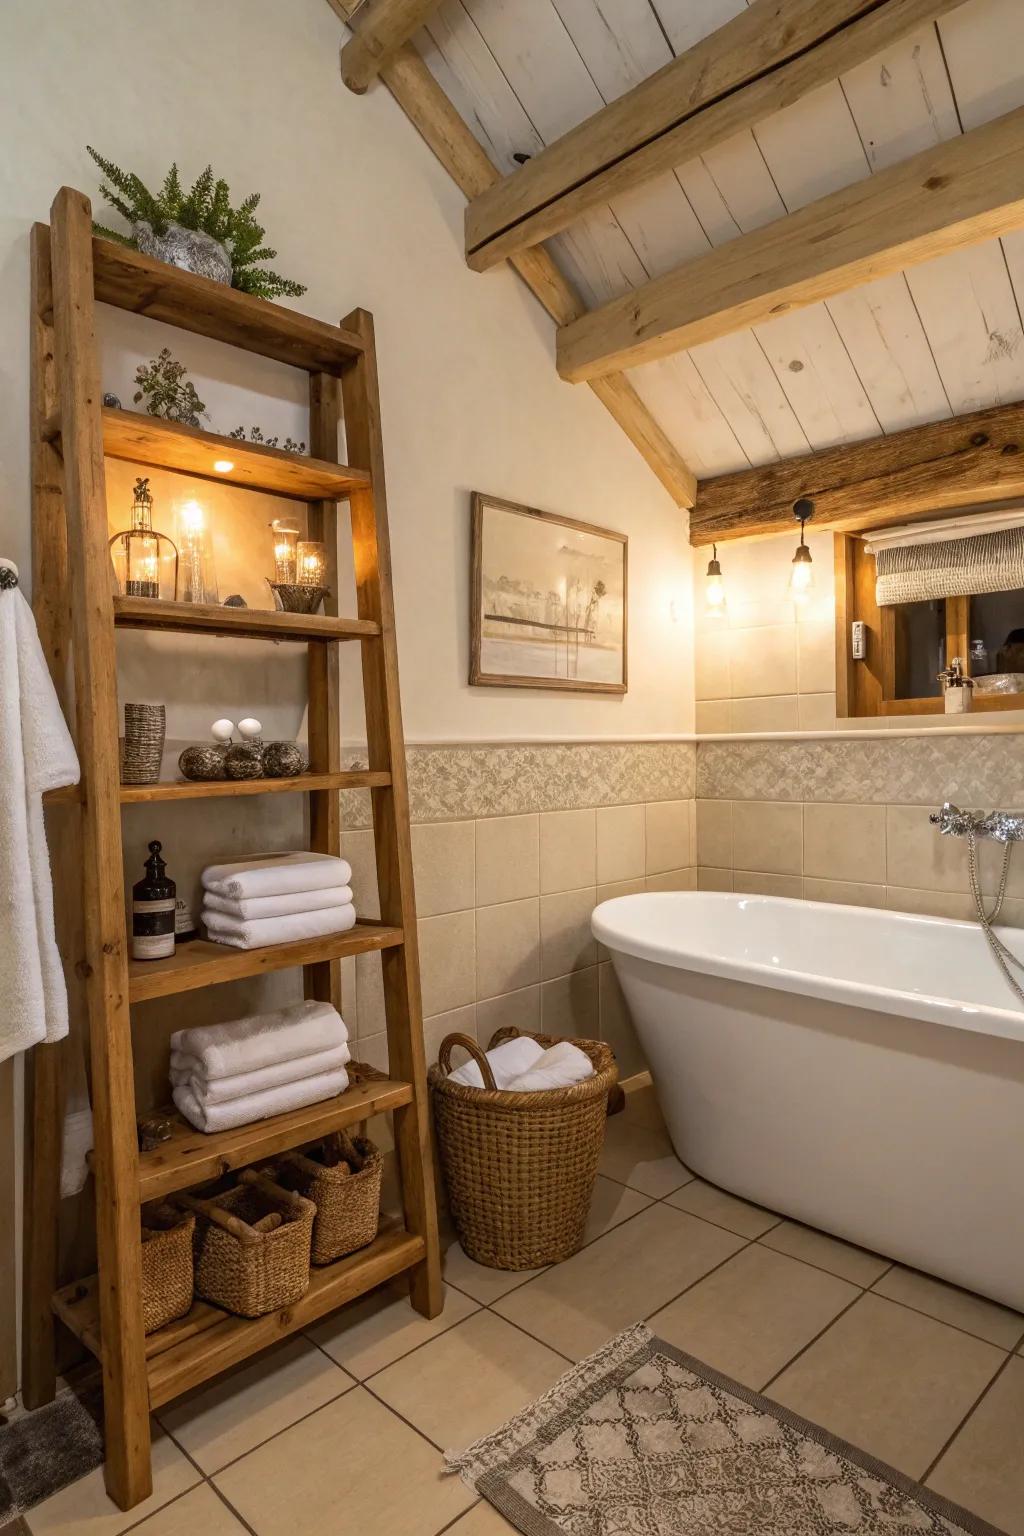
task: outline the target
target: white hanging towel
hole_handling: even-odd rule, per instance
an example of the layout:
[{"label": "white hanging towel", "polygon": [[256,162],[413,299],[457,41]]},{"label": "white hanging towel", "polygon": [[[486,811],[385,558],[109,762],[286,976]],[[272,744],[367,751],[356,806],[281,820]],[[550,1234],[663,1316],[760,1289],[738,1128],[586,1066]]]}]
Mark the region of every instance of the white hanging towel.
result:
[{"label": "white hanging towel", "polygon": [[0,1060],[40,1042],[57,1040],[69,1033],[66,983],[55,938],[50,864],[45,835],[42,793],[79,782],[79,761],[49,674],[30,609],[17,586],[17,569],[8,561],[0,560],[0,997]]}]

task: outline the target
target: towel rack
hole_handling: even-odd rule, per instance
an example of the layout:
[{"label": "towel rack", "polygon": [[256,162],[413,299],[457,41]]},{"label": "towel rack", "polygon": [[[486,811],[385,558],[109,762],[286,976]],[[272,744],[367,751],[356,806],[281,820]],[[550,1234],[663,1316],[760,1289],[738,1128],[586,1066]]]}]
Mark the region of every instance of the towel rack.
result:
[{"label": "towel rack", "polygon": [[[83,885],[67,904],[85,923],[81,938],[65,939],[65,958],[80,980],[89,1024],[94,1114],[98,1274],[94,1283],[56,1289],[62,1087],[60,1046],[39,1046],[33,1054],[26,1193],[24,1395],[30,1408],[52,1399],[55,1385],[54,1314],[100,1357],[104,1381],[107,1491],[122,1509],[133,1507],[152,1491],[149,1411],[397,1274],[407,1274],[412,1305],[429,1318],[443,1307],[425,1070],[405,756],[400,707],[383,456],[372,315],[356,308],[338,328],[177,269],[92,235],[91,207],[85,195],[65,186],[32,236],[32,444],[34,599],[40,636],[59,690],[72,653],[83,794],[52,807],[80,842]],[[134,964],[127,954],[120,807],[129,801],[119,783],[115,625],[187,632],[289,641],[307,646],[310,775],[285,783],[266,780],[265,791],[308,793],[311,850],[340,853],[340,789],[365,786],[371,794],[381,919],[362,919],[346,934],[239,952],[198,941],[163,961]],[[233,469],[217,480],[307,501],[309,534],[336,552],[338,500],[350,501],[358,617],[293,615],[110,596],[104,455],[196,475],[224,451],[222,439],[140,415],[101,409],[94,303],[114,305],[303,369],[309,374],[310,457],[232,442]],[[364,1250],[316,1272],[304,1298],[278,1314],[248,1322],[206,1306],[147,1338],[142,1329],[139,1204],[386,1111],[393,1113],[404,1217]],[[201,1136],[180,1122],[154,1152],[137,1151],[131,1003],[288,967],[303,967],[306,995],[341,1005],[341,958],[368,951],[381,951],[391,1077],[356,1068],[349,1091],[334,1100],[221,1134]],[[370,765],[365,772],[341,772],[338,645],[347,641],[360,644]],[[157,800],[263,792],[262,782],[209,785],[152,784],[141,798]],[[349,467],[338,463],[338,425],[344,416]]]}]

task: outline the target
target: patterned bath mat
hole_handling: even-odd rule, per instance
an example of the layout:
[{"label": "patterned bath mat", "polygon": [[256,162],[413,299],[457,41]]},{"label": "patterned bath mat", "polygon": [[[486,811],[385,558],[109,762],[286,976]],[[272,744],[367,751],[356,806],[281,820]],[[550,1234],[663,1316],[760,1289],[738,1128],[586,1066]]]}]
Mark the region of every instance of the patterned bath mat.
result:
[{"label": "patterned bath mat", "polygon": [[97,1388],[76,1393],[70,1390],[62,1391],[54,1401],[36,1411],[0,1425],[0,1536],[9,1536],[7,1521],[13,1522],[9,1531],[18,1533],[17,1516],[100,1465],[103,1459],[102,1418],[102,1396]]},{"label": "patterned bath mat", "polygon": [[447,1454],[446,1462],[526,1536],[851,1536],[1005,1536],[992,1526],[835,1437],[661,1341],[643,1324],[630,1328],[565,1375],[542,1397],[496,1431],[461,1452]]}]

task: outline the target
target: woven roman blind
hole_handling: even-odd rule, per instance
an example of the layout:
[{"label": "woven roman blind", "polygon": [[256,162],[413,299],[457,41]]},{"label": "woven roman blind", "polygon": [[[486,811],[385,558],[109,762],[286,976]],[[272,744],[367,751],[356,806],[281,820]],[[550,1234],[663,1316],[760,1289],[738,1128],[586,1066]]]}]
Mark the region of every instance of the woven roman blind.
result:
[{"label": "woven roman blind", "polygon": [[1024,588],[1024,515],[1014,510],[968,518],[961,517],[868,534],[865,541],[876,560],[876,602],[881,606]]}]

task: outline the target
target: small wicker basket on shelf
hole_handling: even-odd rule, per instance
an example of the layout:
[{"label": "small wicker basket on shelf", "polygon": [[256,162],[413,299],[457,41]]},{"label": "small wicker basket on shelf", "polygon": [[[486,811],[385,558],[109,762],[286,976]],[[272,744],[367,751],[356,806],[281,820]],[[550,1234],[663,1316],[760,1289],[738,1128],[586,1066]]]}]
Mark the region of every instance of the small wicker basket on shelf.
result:
[{"label": "small wicker basket on shelf", "polygon": [[[429,1075],[443,1172],[453,1217],[464,1250],[472,1259],[491,1267],[514,1270],[536,1268],[568,1258],[581,1247],[603,1141],[610,1096],[618,1080],[614,1054],[604,1042],[582,1039],[571,1041],[593,1062],[595,1076],[566,1088],[523,1093],[498,1090],[484,1053],[472,1038],[456,1033],[445,1038]],[[480,1067],[485,1088],[466,1086],[450,1081],[451,1052],[457,1045],[465,1048]],[[515,1029],[496,1032],[489,1048],[520,1033]],[[555,1043],[553,1037],[533,1033],[529,1035],[545,1048]]]},{"label": "small wicker basket on shelf", "polygon": [[312,1262],[316,1265],[328,1264],[371,1243],[378,1232],[383,1164],[382,1156],[370,1140],[338,1133],[304,1152],[292,1152],[284,1155],[275,1163],[275,1178],[284,1187],[296,1191],[316,1206],[312,1240]]},{"label": "small wicker basket on shelf", "polygon": [[195,1287],[197,1295],[238,1315],[252,1319],[296,1302],[309,1286],[311,1240],[315,1208],[312,1202],[250,1169],[242,1171],[238,1184],[224,1193],[205,1199],[180,1194],[175,1199],[195,1214]]},{"label": "small wicker basket on shelf", "polygon": [[193,1243],[195,1218],[168,1204],[158,1204],[142,1208],[142,1302],[145,1334],[149,1334],[188,1313],[192,1306],[194,1293],[193,1268]]}]

